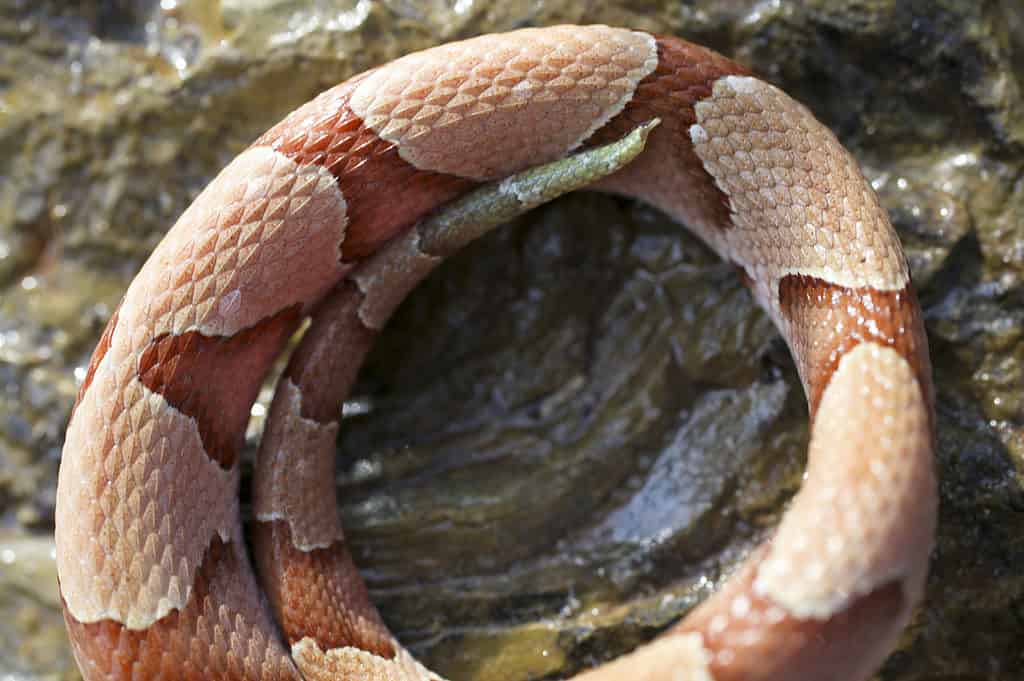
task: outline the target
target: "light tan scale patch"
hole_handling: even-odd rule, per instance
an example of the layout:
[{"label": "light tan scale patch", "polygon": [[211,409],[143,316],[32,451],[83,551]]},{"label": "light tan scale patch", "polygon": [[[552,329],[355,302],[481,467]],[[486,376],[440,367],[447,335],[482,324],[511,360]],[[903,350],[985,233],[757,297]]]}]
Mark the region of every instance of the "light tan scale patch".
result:
[{"label": "light tan scale patch", "polygon": [[663,636],[627,655],[622,656],[597,668],[573,677],[573,681],[676,681],[715,681],[710,671],[711,653],[704,647],[701,634],[687,633]]},{"label": "light tan scale patch", "polygon": [[337,648],[326,651],[322,650],[312,638],[304,638],[292,646],[292,657],[307,681],[335,681],[339,679],[349,679],[363,681],[442,681],[441,677],[428,670],[403,648],[399,647],[394,658],[387,659],[354,647]]},{"label": "light tan scale patch", "polygon": [[181,333],[194,330],[210,336],[230,336],[297,302],[307,307],[320,298],[344,273],[340,250],[347,224],[346,203],[330,171],[319,165],[299,165],[281,153],[261,146],[240,153],[204,190],[161,241],[128,290],[120,314],[121,323],[141,334]]},{"label": "light tan scale patch", "polygon": [[761,564],[753,587],[758,594],[769,598],[797,617],[829,618],[853,601],[889,582],[903,583],[907,603],[917,602],[925,572],[935,526],[935,488],[928,409],[911,365],[894,349],[864,342],[845,354],[823,395],[812,432],[806,480],[779,527],[768,558]]},{"label": "light tan scale patch", "polygon": [[214,538],[198,572],[192,596],[184,610],[173,612],[146,629],[132,630],[109,620],[85,624],[75,621],[66,610],[64,614],[76,658],[85,681],[302,681],[270,618],[251,571],[239,532],[228,544]]},{"label": "light tan scale patch", "polygon": [[773,600],[758,595],[753,587],[759,566],[772,547],[770,543],[758,547],[748,558],[718,589],[712,597],[704,601],[666,634],[699,634],[710,656],[709,667],[714,681],[769,681],[794,680],[863,681],[876,669],[890,652],[893,642],[905,625],[908,604],[901,584],[890,583],[854,601],[828,620],[795,618]]},{"label": "light tan scale patch", "polygon": [[674,37],[659,36],[656,40],[658,51],[658,63],[655,71],[639,84],[635,95],[622,112],[594,135],[586,144],[602,144],[621,137],[645,122],[657,118],[662,122],[650,134],[643,154],[624,168],[594,185],[598,188],[640,199],[661,209],[717,249],[718,233],[731,227],[728,199],[716,185],[693,148],[689,130],[697,120],[694,105],[712,95],[714,83],[728,75],[749,75],[749,71],[742,66],[710,50]]},{"label": "light tan scale patch", "polygon": [[62,593],[72,617],[85,623],[108,619],[135,629],[145,628],[174,609],[182,609],[190,597],[195,575],[214,536],[229,542],[238,517],[238,470],[224,470],[204,451],[196,423],[167,405],[163,397],[148,390],[134,374],[127,334],[120,327],[104,360],[97,368],[92,385],[77,408],[66,435],[65,452],[59,475],[56,514],[57,564]]},{"label": "light tan scale patch", "polygon": [[326,547],[344,538],[336,513],[334,463],[338,422],[323,423],[301,416],[302,398],[297,387],[285,376],[278,387],[261,443],[260,460],[261,474],[254,477],[253,499],[255,516],[261,521],[282,520],[288,523],[294,546],[304,552]]},{"label": "light tan scale patch", "polygon": [[400,156],[416,168],[476,179],[491,179],[562,157],[622,110],[633,95],[638,83],[658,65],[654,38],[643,33],[601,26],[560,26],[479,37],[409,55],[377,69],[360,82],[350,99],[350,107],[382,138],[397,144]]},{"label": "light tan scale patch", "polygon": [[832,134],[805,107],[774,87],[753,77],[729,76],[716,81],[712,95],[696,104],[697,123],[689,129],[692,142],[706,169],[729,200],[734,228],[720,234],[719,250],[746,269],[748,275],[759,284],[758,295],[771,307],[777,303],[776,283],[787,274],[809,275],[845,287],[871,287],[883,291],[904,289],[908,282],[908,273],[898,238],[877,198],[854,161]]},{"label": "light tan scale patch", "polygon": [[212,336],[233,335],[294,304],[311,305],[345,272],[338,260],[345,227],[345,202],[330,172],[318,166],[299,166],[285,156],[266,148],[255,148],[237,156],[184,213],[141,270],[123,299],[110,345],[70,423],[59,476],[56,530],[62,591],[72,616],[85,623],[107,618],[134,628],[143,627],[186,604],[194,575],[213,536],[227,542],[238,519],[237,470],[223,471],[204,449],[196,423],[140,382],[140,356],[157,336],[197,331]]},{"label": "light tan scale patch", "polygon": [[424,253],[420,248],[419,232],[413,229],[366,260],[350,275],[364,295],[364,299],[359,308],[359,318],[369,329],[381,330],[394,311],[417,284],[442,262],[441,258]]}]

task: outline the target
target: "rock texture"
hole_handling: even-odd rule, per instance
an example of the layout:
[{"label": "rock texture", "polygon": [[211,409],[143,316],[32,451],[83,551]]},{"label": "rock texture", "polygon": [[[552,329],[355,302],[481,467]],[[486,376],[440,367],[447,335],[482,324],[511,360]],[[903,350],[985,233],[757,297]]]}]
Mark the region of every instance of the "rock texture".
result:
[{"label": "rock texture", "polygon": [[[50,540],[55,476],[67,415],[92,347],[127,283],[168,226],[217,171],[259,133],[322,88],[399,54],[456,38],[532,24],[607,22],[686,36],[737,58],[808,104],[858,156],[902,234],[925,310],[938,389],[938,462],[943,493],[939,540],[925,606],[880,675],[888,681],[1009,680],[1024,664],[1024,489],[1024,20],[1017,0],[717,0],[581,3],[570,0],[330,0],[0,1],[0,678],[76,678],[57,609]],[[730,268],[651,209],[598,195],[574,195],[519,221],[455,257],[405,304],[371,358],[340,439],[342,518],[387,621],[427,662],[453,678],[475,681],[555,678],[644,641],[693,606],[773,523],[800,481],[807,412],[791,359]]]}]

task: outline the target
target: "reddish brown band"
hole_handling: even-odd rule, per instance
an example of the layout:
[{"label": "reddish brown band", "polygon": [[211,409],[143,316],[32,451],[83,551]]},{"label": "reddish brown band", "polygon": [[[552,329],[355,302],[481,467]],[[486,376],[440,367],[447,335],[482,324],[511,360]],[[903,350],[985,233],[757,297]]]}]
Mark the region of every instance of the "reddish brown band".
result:
[{"label": "reddish brown band", "polygon": [[[601,129],[588,141],[588,145],[604,144],[623,137],[641,124],[658,116],[662,123],[653,132],[648,151],[616,175],[615,181],[608,184],[613,188],[619,183],[633,188],[639,184],[636,178],[643,176],[643,190],[656,192],[649,199],[658,205],[671,205],[680,198],[676,196],[680,191],[686,191],[685,201],[698,222],[724,229],[731,227],[729,199],[717,186],[693,148],[689,128],[698,121],[694,105],[711,94],[714,82],[725,75],[750,75],[750,71],[741,65],[706,48],[674,39],[656,36],[658,62],[655,71],[641,81],[634,96],[622,112]],[[675,173],[684,174],[683,182],[678,182]]]},{"label": "reddish brown band", "polygon": [[377,332],[365,326],[359,318],[359,309],[364,297],[355,284],[345,279],[332,293],[314,316],[318,319],[332,319],[330,324],[313,323],[292,355],[284,375],[294,383],[302,396],[301,416],[324,424],[331,423],[338,420],[342,403],[365,357],[377,336]]},{"label": "reddish brown band", "polygon": [[911,284],[899,291],[881,291],[870,288],[848,288],[805,275],[788,275],[781,279],[778,287],[780,306],[795,332],[790,334],[793,352],[806,366],[814,368],[813,375],[807,377],[809,408],[813,419],[822,395],[843,356],[860,343],[869,342],[893,348],[909,363],[923,391],[926,402],[931,403],[931,390],[927,340],[915,292]]},{"label": "reddish brown band", "polygon": [[252,404],[256,398],[267,368],[300,323],[300,307],[294,305],[231,337],[207,336],[194,330],[180,335],[164,334],[152,340],[140,355],[138,371],[141,382],[151,390],[164,396],[169,404],[196,421],[205,452],[227,470],[235,464]]},{"label": "reddish brown band", "polygon": [[344,261],[356,261],[366,256],[424,215],[444,203],[461,195],[478,184],[470,180],[440,173],[418,170],[400,157],[396,145],[383,140],[348,107],[348,100],[359,77],[329,90],[298,112],[300,117],[289,117],[262,135],[252,146],[268,146],[287,156],[297,163],[321,165],[333,174],[347,204],[348,229],[342,248]]},{"label": "reddish brown band", "polygon": [[[698,632],[703,638],[704,647],[712,654],[709,669],[715,681],[762,681],[782,678],[805,679],[860,678],[850,672],[864,667],[863,646],[869,642],[881,643],[891,638],[894,614],[906,606],[899,583],[891,583],[855,600],[850,606],[824,622],[816,619],[799,620],[787,614],[770,601],[755,595],[753,585],[757,567],[753,565],[728,581],[728,593],[746,597],[750,613],[757,613],[757,617],[728,617],[726,625],[716,627],[712,619],[720,616],[721,609],[711,610],[699,606],[671,634]],[[771,637],[758,637],[766,629],[762,619],[774,610],[781,616],[773,625]]]},{"label": "reddish brown band", "polygon": [[[76,620],[65,605],[63,612],[75,656],[86,678],[138,680],[159,679],[179,681],[252,681],[256,679],[301,681],[290,659],[273,653],[274,648],[257,638],[250,641],[235,640],[252,625],[252,613],[233,609],[251,601],[243,583],[239,582],[250,570],[235,548],[215,537],[205,556],[187,606],[184,610],[173,612],[143,630],[130,630],[122,624],[109,620],[85,624]],[[225,640],[224,632],[238,632],[229,640]]]},{"label": "reddish brown band", "polygon": [[326,548],[305,552],[294,547],[288,524],[282,521],[256,522],[252,538],[255,552],[277,554],[255,562],[261,566],[274,566],[276,574],[259,574],[276,618],[283,628],[286,640],[291,645],[306,637],[313,638],[322,650],[352,646],[389,659],[397,653],[391,636],[370,599],[365,585],[343,541]]}]

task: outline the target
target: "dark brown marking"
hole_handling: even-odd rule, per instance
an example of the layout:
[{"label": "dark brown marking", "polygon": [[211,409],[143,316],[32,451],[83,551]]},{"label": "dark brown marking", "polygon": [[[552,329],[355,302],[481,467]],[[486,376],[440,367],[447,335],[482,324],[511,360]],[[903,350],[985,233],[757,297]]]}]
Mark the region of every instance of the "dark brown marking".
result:
[{"label": "dark brown marking", "polygon": [[871,288],[848,288],[806,275],[787,275],[780,280],[778,293],[782,311],[797,332],[793,334],[792,350],[806,375],[810,412],[813,419],[823,393],[843,356],[860,343],[869,342],[892,348],[908,361],[921,388],[927,404],[932,405],[931,373],[926,335],[915,292],[911,284],[899,291],[881,291]]},{"label": "dark brown marking", "polygon": [[380,138],[347,104],[360,76],[329,90],[299,109],[259,138],[253,146],[267,146],[287,156],[297,163],[322,165],[332,173],[347,204],[348,229],[342,248],[342,256],[345,261],[356,261],[368,255],[420,218],[445,203],[463,194],[478,184],[474,181],[436,172],[418,170],[399,156],[397,146]]},{"label": "dark brown marking", "polygon": [[[894,635],[899,620],[894,616],[906,606],[902,585],[897,582],[888,583],[863,596],[858,597],[846,608],[826,621],[812,619],[802,620],[789,615],[772,624],[763,619],[776,604],[754,593],[753,583],[757,570],[756,564],[747,567],[727,583],[726,603],[741,593],[748,598],[750,615],[738,619],[726,610],[699,607],[668,634],[695,632],[702,634],[703,645],[711,654],[710,671],[715,681],[759,681],[778,678],[784,669],[788,678],[803,679],[863,678],[873,670],[878,661],[866,658],[863,651],[877,649]],[[724,631],[713,630],[710,623],[716,614],[725,614],[729,621]],[[748,632],[761,632],[763,637],[747,639]]]},{"label": "dark brown marking", "polygon": [[365,585],[344,543],[338,542],[327,548],[306,552],[296,549],[292,542],[290,528],[285,521],[257,522],[253,529],[252,542],[262,570],[260,578],[273,610],[289,644],[293,644],[306,637],[314,639],[322,650],[352,646],[391,660],[397,652],[391,636],[370,599]]},{"label": "dark brown marking", "polygon": [[75,408],[81,402],[93,380],[97,368],[104,358],[110,347],[113,335],[117,324],[120,307],[120,303],[107,324],[95,349],[89,362],[83,382],[79,389],[74,406]]},{"label": "dark brown marking", "polygon": [[[249,596],[256,587],[248,575],[248,567],[235,548],[215,537],[205,555],[187,605],[181,612],[174,611],[144,630],[130,630],[120,623],[110,620],[84,624],[75,619],[62,601],[65,621],[76,659],[86,681],[140,681],[153,679],[183,681],[252,681],[256,679],[299,681],[299,676],[289,658],[273,651],[267,641],[249,640],[255,629],[271,635],[266,626],[254,626],[259,615],[260,601]],[[238,622],[245,623],[242,630],[235,628]]]},{"label": "dark brown marking", "polygon": [[754,289],[755,281],[751,275],[747,271],[745,267],[736,263],[732,263],[739,277],[742,284],[748,289],[752,290]]},{"label": "dark brown marking", "polygon": [[244,437],[244,430],[267,368],[300,322],[300,306],[295,304],[230,337],[208,336],[194,330],[179,335],[163,334],[153,339],[140,355],[138,373],[140,380],[151,390],[162,395],[168,403],[187,416],[195,419],[206,453],[226,469],[234,466]]},{"label": "dark brown marking", "polygon": [[652,133],[647,150],[635,161],[602,184],[614,191],[619,184],[630,187],[630,194],[644,194],[644,198],[661,206],[671,202],[681,189],[673,179],[680,174],[684,175],[690,188],[685,200],[704,221],[725,230],[732,226],[728,197],[717,186],[693,148],[688,128],[697,122],[695,104],[711,95],[714,81],[728,75],[753,75],[745,67],[713,51],[674,37],[655,35],[658,55],[657,68],[639,83],[635,94],[624,110],[587,141],[587,146],[602,145],[623,137],[641,124],[659,116],[661,123]]}]

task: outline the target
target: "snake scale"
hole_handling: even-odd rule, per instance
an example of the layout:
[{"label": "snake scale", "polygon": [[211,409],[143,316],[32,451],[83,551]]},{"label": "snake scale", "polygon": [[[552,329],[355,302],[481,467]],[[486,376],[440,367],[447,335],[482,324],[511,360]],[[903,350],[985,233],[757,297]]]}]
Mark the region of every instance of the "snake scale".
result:
[{"label": "snake scale", "polygon": [[[604,26],[559,26],[478,37],[405,56],[327,90],[285,118],[232,161],[181,216],[133,280],[93,354],[69,424],[60,472],[56,514],[57,562],[66,623],[78,664],[87,681],[343,679],[349,681],[438,681],[387,632],[352,561],[334,509],[334,448],[342,402],[379,330],[408,291],[445,257],[501,220],[580,184],[649,202],[689,228],[736,268],[790,345],[807,396],[812,424],[806,479],[774,532],[710,598],[648,645],[575,678],[587,681],[862,681],[882,663],[922,593],[936,516],[931,373],[922,319],[898,236],[851,156],[805,108],[734,61],[681,39]],[[313,319],[278,383],[259,451],[253,485],[254,526],[251,547],[243,543],[238,498],[239,454],[252,404],[271,364],[306,318]]]}]

